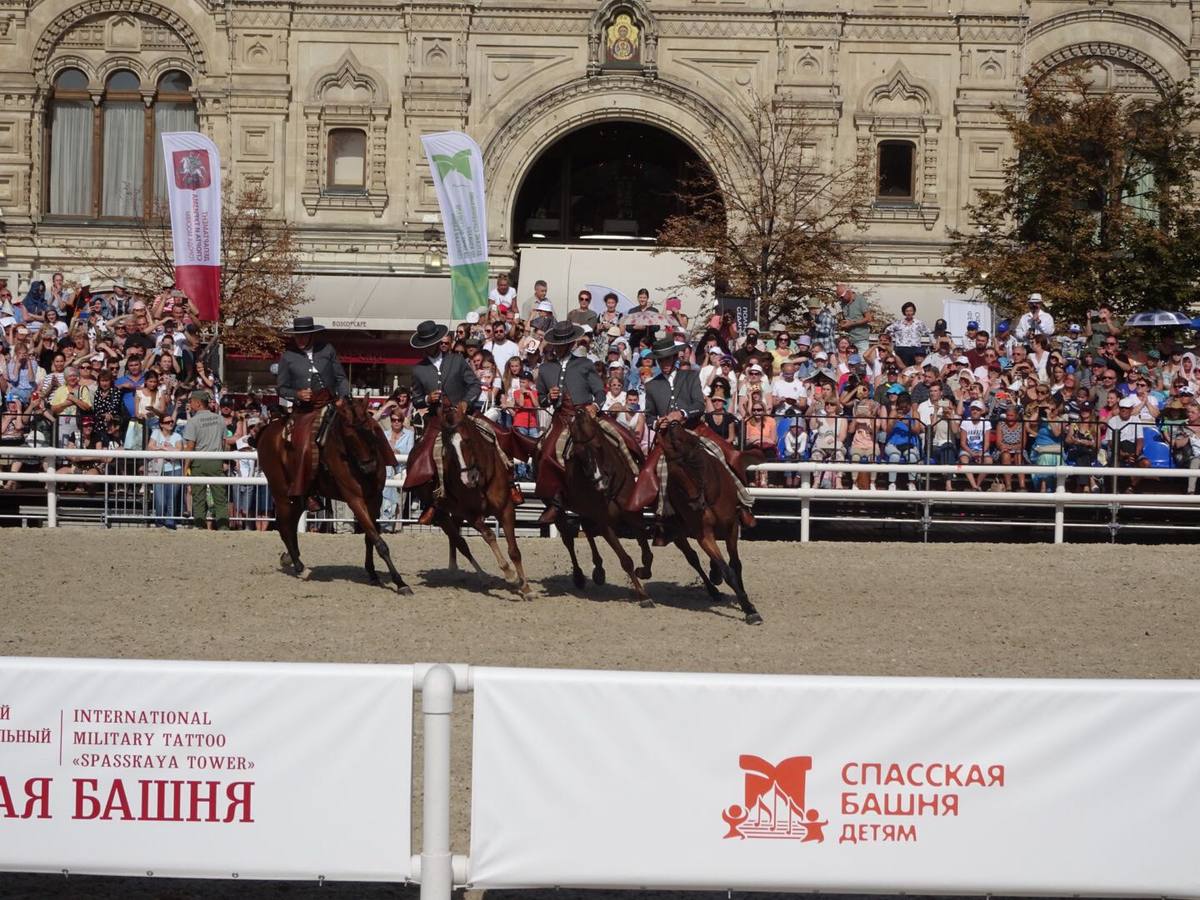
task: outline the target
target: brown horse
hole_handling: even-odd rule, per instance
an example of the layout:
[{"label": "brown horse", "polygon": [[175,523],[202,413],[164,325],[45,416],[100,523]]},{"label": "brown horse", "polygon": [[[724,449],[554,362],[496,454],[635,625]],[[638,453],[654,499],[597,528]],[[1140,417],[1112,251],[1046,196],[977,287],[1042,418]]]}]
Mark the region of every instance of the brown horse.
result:
[{"label": "brown horse", "polygon": [[[311,490],[320,496],[343,501],[349,506],[362,530],[366,548],[365,566],[371,585],[381,585],[374,564],[374,552],[378,552],[388,569],[397,591],[402,594],[413,593],[395,567],[386,543],[378,531],[378,523],[386,477],[386,466],[395,459],[380,426],[367,412],[365,400],[345,400],[335,408],[334,419],[320,453],[320,462]],[[290,472],[298,462],[298,454],[285,435],[286,419],[270,422],[260,433],[257,444],[259,462],[271,490],[276,509],[276,524],[286,549],[280,558],[283,566],[290,564],[295,574],[305,578],[308,574],[300,558],[297,534],[298,523],[307,506],[307,497],[289,497]]]},{"label": "brown horse", "polygon": [[[667,523],[668,531],[688,562],[700,575],[711,598],[719,600],[720,594],[713,579],[703,570],[697,555],[687,541],[693,538],[709,557],[713,568],[734,590],[747,624],[762,624],[762,618],[748,598],[742,578],[742,564],[736,548],[740,531],[736,486],[729,470],[706,450],[696,436],[676,422],[661,425],[656,439],[663,448],[667,467],[667,497],[671,510]],[[726,563],[717,544],[718,540],[725,540],[729,558]]]},{"label": "brown horse", "polygon": [[[591,550],[593,565],[592,577],[596,584],[605,583],[605,575],[595,536],[601,535],[614,550],[633,587],[634,594],[644,608],[654,606],[640,580],[651,576],[652,556],[641,512],[628,512],[623,508],[634,488],[643,458],[629,447],[632,464],[626,453],[602,427],[596,417],[583,410],[576,412],[568,409],[557,414],[571,416],[569,427],[571,450],[566,463],[563,498],[566,509],[577,514]],[[567,518],[559,524],[559,532],[571,558],[573,579],[576,587],[583,588],[587,581],[578,563],[574,545],[577,529]],[[620,544],[616,531],[619,526],[633,532],[641,550],[642,567],[635,569],[633,560]]]},{"label": "brown horse", "polygon": [[[516,519],[509,468],[505,465],[496,446],[489,441],[466,413],[464,405],[444,409],[441,418],[444,487],[443,496],[435,502],[436,511],[433,522],[442,528],[450,541],[450,569],[457,569],[456,553],[461,551],[479,574],[482,570],[461,534],[461,524],[470,525],[481,534],[494,554],[506,580],[517,589],[522,600],[532,600],[532,593],[523,569],[522,559],[515,535]],[[487,524],[486,518],[495,516],[504,532],[511,566],[501,553],[494,530]]]}]

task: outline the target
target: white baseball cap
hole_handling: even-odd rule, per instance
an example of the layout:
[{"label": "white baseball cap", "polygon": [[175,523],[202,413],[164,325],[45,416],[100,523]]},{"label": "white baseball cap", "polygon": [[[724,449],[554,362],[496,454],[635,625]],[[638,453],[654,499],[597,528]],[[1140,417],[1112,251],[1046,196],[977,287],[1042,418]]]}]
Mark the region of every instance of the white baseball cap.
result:
[{"label": "white baseball cap", "polygon": [[975,400],[970,403],[970,408],[974,409],[978,409],[985,410],[986,406],[981,400]]},{"label": "white baseball cap", "polygon": [[1122,408],[1131,408],[1137,405],[1137,399],[1133,394],[1120,399],[1119,406]]},{"label": "white baseball cap", "polygon": [[813,360],[828,360],[828,355],[825,351],[821,350],[816,352],[813,356]]},{"label": "white baseball cap", "polygon": [[547,300],[542,300],[537,303],[535,307],[535,311],[548,312],[553,312],[553,304]]}]

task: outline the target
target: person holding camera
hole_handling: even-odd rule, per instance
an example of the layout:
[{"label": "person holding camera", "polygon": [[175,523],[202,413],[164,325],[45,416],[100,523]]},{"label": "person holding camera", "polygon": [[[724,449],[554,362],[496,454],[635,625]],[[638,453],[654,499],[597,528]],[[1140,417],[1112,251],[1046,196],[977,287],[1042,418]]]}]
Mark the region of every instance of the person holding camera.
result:
[{"label": "person holding camera", "polygon": [[1031,293],[1028,299],[1029,311],[1022,315],[1015,330],[1015,335],[1018,340],[1024,342],[1031,340],[1034,335],[1041,334],[1048,337],[1054,335],[1055,327],[1053,318],[1042,309],[1043,299],[1041,293]]},{"label": "person holding camera", "polygon": [[[1039,385],[1037,389],[1037,402],[1026,408],[1026,425],[1027,433],[1032,440],[1031,454],[1035,465],[1044,466],[1057,466],[1063,461],[1063,447],[1062,443],[1063,427],[1061,411],[1046,385]],[[1052,489],[1054,478],[1043,475],[1034,475],[1033,480],[1034,487],[1041,493]]]}]

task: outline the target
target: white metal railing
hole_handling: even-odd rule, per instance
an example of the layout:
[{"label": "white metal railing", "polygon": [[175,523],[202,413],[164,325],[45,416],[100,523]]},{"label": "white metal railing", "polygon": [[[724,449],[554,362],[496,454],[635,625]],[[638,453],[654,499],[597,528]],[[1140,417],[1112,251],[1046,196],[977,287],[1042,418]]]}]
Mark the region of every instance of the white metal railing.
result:
[{"label": "white metal railing", "polygon": [[[1190,510],[1200,505],[1200,494],[1071,493],[1066,490],[1067,479],[1085,477],[1097,479],[1200,479],[1200,470],[1172,468],[1135,468],[1016,465],[944,465],[826,462],[775,462],[751,466],[749,470],[799,474],[800,487],[750,488],[756,498],[799,502],[800,541],[810,541],[813,500],[827,501],[850,500],[865,504],[903,504],[1052,507],[1054,511],[1054,543],[1062,543],[1065,538],[1067,508],[1150,508]],[[884,474],[893,473],[917,476],[970,474],[1038,476],[1055,481],[1055,489],[1048,493],[949,491],[944,490],[868,491],[813,487],[813,475],[827,472]],[[266,485],[265,477],[59,473],[48,472],[0,472],[0,480],[45,484],[47,497],[47,526],[57,527],[58,484],[165,484]],[[3,456],[71,460],[93,458],[120,460],[204,459],[228,461],[256,460],[254,452],[144,451],[7,447],[0,452]],[[401,488],[403,479],[397,476],[387,479],[387,487]],[[524,490],[532,489],[532,485],[521,483]],[[406,456],[397,459],[403,465]]]}]

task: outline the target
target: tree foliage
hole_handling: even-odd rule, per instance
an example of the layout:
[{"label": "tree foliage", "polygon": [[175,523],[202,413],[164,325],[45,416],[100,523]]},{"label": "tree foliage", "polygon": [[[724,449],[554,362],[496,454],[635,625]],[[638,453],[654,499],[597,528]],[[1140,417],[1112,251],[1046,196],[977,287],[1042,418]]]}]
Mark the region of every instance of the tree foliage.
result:
[{"label": "tree foliage", "polygon": [[861,226],[873,188],[869,161],[866,157],[843,161],[822,159],[817,151],[821,144],[813,122],[803,109],[751,95],[742,105],[737,135],[715,127],[706,135],[712,167],[691,173],[680,186],[679,197],[684,212],[668,217],[657,237],[659,246],[682,248],[688,267],[684,282],[690,288],[758,298],[758,318],[764,322],[794,322],[804,314],[804,297],[830,293],[835,282],[855,280],[863,268],[850,234]]},{"label": "tree foliage", "polygon": [[[270,205],[262,188],[252,187],[234,193],[226,184],[222,200],[221,341],[229,352],[253,355],[273,354],[283,346],[279,329],[288,325],[306,296],[307,278],[298,274],[300,260],[295,234],[289,222],[270,218]],[[173,251],[169,213],[165,205],[153,215],[137,222],[139,263],[128,267],[103,258],[88,261],[103,278],[123,277],[133,293],[152,295],[174,281]]]},{"label": "tree foliage", "polygon": [[977,291],[1003,309],[1019,313],[1029,292],[1040,291],[1057,317],[1077,320],[1104,302],[1122,314],[1149,308],[1186,308],[1196,303],[1200,265],[1200,213],[1196,180],[1200,162],[1200,142],[1195,129],[1200,112],[1189,86],[1179,85],[1154,98],[1095,90],[1083,65],[1058,71],[1040,81],[1026,80],[1023,108],[1000,108],[1014,144],[1015,155],[1006,163],[1003,188],[982,194],[978,202],[968,208],[972,230],[952,233],[943,276],[961,292]]}]

